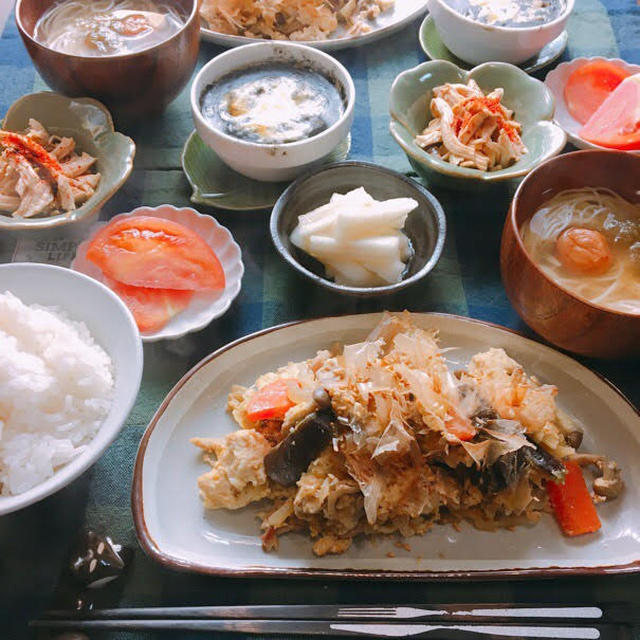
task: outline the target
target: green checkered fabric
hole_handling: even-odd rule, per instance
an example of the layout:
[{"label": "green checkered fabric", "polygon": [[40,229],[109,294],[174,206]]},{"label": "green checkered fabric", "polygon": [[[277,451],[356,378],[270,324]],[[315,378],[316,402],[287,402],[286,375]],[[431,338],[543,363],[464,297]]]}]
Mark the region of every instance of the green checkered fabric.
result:
[{"label": "green checkered fabric", "polygon": [[[217,579],[172,572],[155,565],[137,547],[130,509],[131,476],[137,447],[143,431],[166,393],[194,363],[221,345],[264,327],[294,319],[386,309],[451,312],[487,320],[528,332],[507,301],[499,276],[499,239],[511,193],[506,189],[487,196],[433,190],[447,212],[448,234],[444,255],[430,278],[402,293],[373,301],[341,297],[310,285],[281,261],[268,239],[268,212],[231,212],[208,210],[232,232],[242,249],[246,272],[241,293],[226,315],[200,332],[179,340],[145,345],[145,373],[137,403],[118,439],[90,471],[59,493],[23,511],[0,518],[0,640],[31,638],[25,622],[52,605],[71,607],[78,597],[65,571],[74,541],[81,528],[91,527],[136,550],[125,577],[93,595],[97,606],[118,606],[277,603],[393,603],[490,602],[601,603],[630,600],[640,605],[640,577],[629,576],[484,583],[398,583]],[[358,97],[350,158],[375,162],[411,175],[408,162],[388,133],[388,92],[396,74],[425,60],[416,36],[418,22],[374,45],[336,53],[354,77]],[[162,117],[129,130],[138,146],[134,172],[127,184],[102,210],[102,220],[140,205],[189,205],[190,189],[179,164],[182,147],[193,127],[187,94],[185,90]],[[569,46],[561,60],[584,55],[620,56],[640,64],[640,8],[635,0],[578,0],[569,25]],[[0,39],[0,114],[22,94],[44,89],[20,41],[11,17]],[[0,236],[0,260],[42,260],[68,265],[76,243],[88,233],[87,225],[34,237]],[[638,365],[587,362],[623,389],[639,405]],[[156,637],[151,635],[122,633],[91,636],[116,640]],[[220,52],[219,48],[203,43],[200,64]],[[192,638],[188,633],[162,635],[173,640]]]}]

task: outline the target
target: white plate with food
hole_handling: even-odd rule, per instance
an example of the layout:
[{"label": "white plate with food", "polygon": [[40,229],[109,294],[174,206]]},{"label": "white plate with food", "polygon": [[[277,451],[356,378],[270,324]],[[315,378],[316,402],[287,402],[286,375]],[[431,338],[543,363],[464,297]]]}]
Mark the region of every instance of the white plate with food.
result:
[{"label": "white plate with food", "polygon": [[[306,23],[295,8],[300,5],[287,0],[279,0],[267,7],[261,0],[253,0],[249,3],[241,3],[236,0],[227,0],[221,3],[216,0],[204,0],[200,10],[202,25],[201,31],[202,39],[224,47],[234,47],[262,40],[289,40],[328,51],[364,45],[391,35],[427,11],[427,0],[358,0],[356,8],[348,19],[337,19],[338,12],[347,4],[346,0],[340,0],[336,3],[309,3],[309,18]],[[224,14],[220,12],[219,7],[225,8]],[[276,20],[277,15],[284,16]]]},{"label": "white plate with food", "polygon": [[141,381],[143,362],[142,345],[132,316],[117,296],[95,280],[62,267],[43,264],[15,263],[0,265],[0,516],[26,507],[61,489],[90,467],[117,436],[134,404]]},{"label": "white plate with food", "polygon": [[[141,441],[135,467],[132,500],[137,535],[147,554],[168,567],[218,575],[254,576],[258,575],[433,579],[471,577],[494,578],[631,572],[640,570],[639,480],[640,416],[612,385],[569,357],[511,331],[475,320],[440,314],[417,314],[392,320],[374,313],[304,321],[272,328],[241,339],[211,354],[184,376],[161,405]],[[552,499],[561,519],[567,495],[558,487],[574,488],[583,508],[575,522],[563,519],[567,536],[545,506]],[[604,473],[593,482],[596,509],[576,463],[558,462],[560,457],[574,455],[574,446],[580,448],[579,464],[598,462]],[[387,353],[382,367],[375,343],[351,347],[339,359],[315,352],[361,342],[386,318],[378,334]],[[564,486],[555,482],[559,466],[572,471]],[[439,348],[431,335],[411,326],[439,331]],[[554,497],[548,498],[543,484],[554,480]],[[311,358],[309,363],[264,374]],[[522,365],[529,377],[505,355],[502,350]],[[366,406],[356,399],[369,393]],[[536,421],[546,411],[544,425]],[[445,372],[463,370],[457,377]]]},{"label": "white plate with food", "polygon": [[[640,65],[631,64],[621,59],[610,59],[599,57],[577,58],[560,64],[545,77],[545,84],[552,93],[555,100],[554,120],[566,133],[569,141],[579,149],[602,149],[607,147],[590,141],[583,137],[588,122],[592,119],[602,120],[602,113],[597,113],[607,98],[611,97],[608,103],[610,109],[615,107],[614,97],[610,95],[619,87],[623,80],[640,72]],[[634,113],[634,108],[625,106],[623,101],[622,112]],[[595,121],[590,128],[602,135]],[[626,149],[609,145],[610,148]],[[625,122],[620,122],[622,131]],[[603,113],[608,108],[604,104]]]},{"label": "white plate with food", "polygon": [[139,207],[128,213],[119,214],[106,223],[96,225],[90,238],[79,246],[71,268],[98,280],[115,292],[131,310],[144,342],[181,338],[188,333],[200,330],[225,313],[239,292],[244,271],[240,248],[227,228],[219,224],[213,217],[199,213],[193,209],[162,205],[158,207]]}]

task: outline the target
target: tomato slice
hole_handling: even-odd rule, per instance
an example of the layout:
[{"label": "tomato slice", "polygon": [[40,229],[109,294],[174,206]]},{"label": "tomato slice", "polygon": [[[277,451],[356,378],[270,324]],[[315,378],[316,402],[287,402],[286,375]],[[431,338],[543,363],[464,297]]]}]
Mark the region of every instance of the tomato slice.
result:
[{"label": "tomato slice", "polygon": [[153,332],[161,329],[175,316],[186,308],[194,295],[194,291],[184,290],[156,289],[131,286],[109,279],[105,282],[123,301],[132,313],[140,332]]},{"label": "tomato slice", "polygon": [[555,515],[564,533],[569,536],[575,536],[595,532],[601,528],[601,523],[587,487],[580,467],[575,462],[565,462],[566,473],[563,481],[548,481],[546,485],[548,496]]},{"label": "tomato slice", "polygon": [[140,287],[179,290],[219,290],[225,287],[225,277],[223,269],[215,253],[199,235],[182,225],[172,221],[150,216],[128,216],[111,222],[97,232],[89,244],[86,256],[100,268],[106,276],[124,284]]},{"label": "tomato slice", "polygon": [[574,71],[567,80],[564,91],[564,100],[572,117],[582,124],[586,123],[604,101],[629,74],[613,62],[597,60],[585,64]]},{"label": "tomato slice", "polygon": [[463,416],[454,409],[455,408],[450,407],[447,414],[447,418],[445,424],[445,428],[447,432],[455,436],[462,441],[466,441],[470,440],[475,436],[477,431],[469,419]]},{"label": "tomato slice", "polygon": [[581,130],[579,134],[583,139],[603,147],[622,150],[640,150],[640,73],[627,78],[615,89],[592,116]]},{"label": "tomato slice", "polygon": [[290,400],[288,393],[289,384],[300,384],[294,379],[286,379],[282,378],[266,385],[259,389],[248,402],[246,408],[247,418],[252,421],[275,419],[283,419],[286,413],[295,403]]}]

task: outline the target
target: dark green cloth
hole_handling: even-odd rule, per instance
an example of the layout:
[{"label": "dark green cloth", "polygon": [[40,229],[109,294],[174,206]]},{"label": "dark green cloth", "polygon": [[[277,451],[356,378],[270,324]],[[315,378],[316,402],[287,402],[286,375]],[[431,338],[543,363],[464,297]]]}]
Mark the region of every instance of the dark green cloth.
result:
[{"label": "dark green cloth", "polygon": [[[282,262],[268,239],[268,212],[239,213],[210,210],[230,230],[242,248],[246,272],[241,293],[226,315],[202,331],[179,340],[146,345],[144,377],[137,403],[119,437],[92,469],[59,493],[21,512],[0,518],[0,640],[31,637],[25,622],[53,604],[70,607],[76,598],[65,571],[77,533],[87,525],[136,550],[126,576],[95,595],[98,606],[279,603],[359,603],[516,602],[601,603],[631,600],[640,606],[640,577],[628,576],[530,581],[405,583],[216,579],[168,571],[150,561],[137,547],[130,510],[131,475],[138,443],[149,420],[167,392],[194,363],[226,342],[273,324],[304,318],[384,309],[451,312],[491,321],[530,333],[510,307],[501,284],[498,265],[500,233],[511,194],[506,189],[486,196],[436,191],[448,216],[448,237],[443,258],[429,278],[401,294],[369,301],[340,297],[308,284]],[[351,157],[375,162],[409,173],[409,163],[388,134],[388,87],[397,73],[424,60],[416,38],[417,24],[375,45],[341,52],[336,56],[348,66],[355,79],[358,96]],[[102,211],[102,219],[143,204],[189,205],[189,188],[180,167],[180,150],[192,127],[186,90],[163,116],[129,131],[138,145],[135,169],[130,181]],[[579,0],[569,28],[570,42],[563,59],[584,55],[620,56],[640,64],[640,9],[633,0]],[[10,20],[0,41],[0,114],[19,96],[42,87]],[[73,243],[87,233],[86,227],[18,240],[7,234],[0,236],[0,260],[43,260],[66,264],[73,255]],[[640,404],[637,364],[589,362]],[[200,65],[221,50],[203,45]],[[110,634],[110,640],[132,638],[133,634]],[[188,634],[168,634],[167,638],[190,638]]]}]

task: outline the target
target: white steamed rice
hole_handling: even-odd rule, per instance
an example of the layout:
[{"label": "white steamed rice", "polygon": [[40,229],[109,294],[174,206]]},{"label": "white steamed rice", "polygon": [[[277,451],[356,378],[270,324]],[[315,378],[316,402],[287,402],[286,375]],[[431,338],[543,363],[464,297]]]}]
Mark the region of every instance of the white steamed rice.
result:
[{"label": "white steamed rice", "polygon": [[110,410],[114,383],[111,358],[94,340],[84,323],[72,321],[57,309],[24,304],[10,292],[0,293],[0,483],[2,496],[22,493],[52,476],[57,469],[79,455],[94,436]]}]

